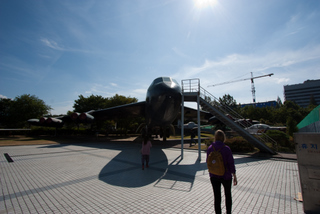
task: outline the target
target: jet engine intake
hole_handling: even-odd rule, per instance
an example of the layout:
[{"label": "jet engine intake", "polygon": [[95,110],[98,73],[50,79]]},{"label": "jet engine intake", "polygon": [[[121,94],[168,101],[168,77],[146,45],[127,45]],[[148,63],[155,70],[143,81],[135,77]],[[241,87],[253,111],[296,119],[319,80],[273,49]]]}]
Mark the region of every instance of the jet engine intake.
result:
[{"label": "jet engine intake", "polygon": [[79,117],[80,122],[85,123],[91,123],[94,119],[95,118],[91,115],[87,113],[81,113]]}]

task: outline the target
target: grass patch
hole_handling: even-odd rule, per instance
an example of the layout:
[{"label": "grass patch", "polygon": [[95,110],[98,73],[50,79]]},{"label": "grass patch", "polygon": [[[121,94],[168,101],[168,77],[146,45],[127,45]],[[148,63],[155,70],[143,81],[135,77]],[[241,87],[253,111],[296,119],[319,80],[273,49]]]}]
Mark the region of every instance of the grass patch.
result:
[{"label": "grass patch", "polygon": [[59,144],[59,143],[53,140],[42,138],[31,137],[21,136],[17,136],[13,137],[1,137],[0,140],[0,146],[11,146],[30,145],[36,145],[53,144]]}]

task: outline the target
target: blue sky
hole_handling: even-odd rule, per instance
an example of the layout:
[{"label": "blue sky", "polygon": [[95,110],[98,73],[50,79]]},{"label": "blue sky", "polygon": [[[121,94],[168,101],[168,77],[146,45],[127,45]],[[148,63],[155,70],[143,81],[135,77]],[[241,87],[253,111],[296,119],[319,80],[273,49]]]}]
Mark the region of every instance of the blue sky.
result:
[{"label": "blue sky", "polygon": [[117,1],[87,0],[67,1],[63,0],[43,1],[1,0],[0,5],[0,97],[12,98],[26,94],[35,95],[53,108],[51,114],[63,114],[70,110],[80,94],[86,97],[92,94],[110,97],[116,94],[138,98],[139,102],[145,99],[146,91],[152,80],[160,76],[171,76],[179,82],[185,79],[200,78],[201,86],[218,98],[228,93],[239,103],[248,103],[252,101],[251,84],[250,80],[213,87],[207,86],[223,82],[249,78],[253,75],[257,76],[274,73],[272,77],[255,79],[256,97],[257,102],[276,100],[278,96],[284,101],[283,90],[284,85],[301,83],[308,79],[320,79],[320,0],[270,0],[266,1],[246,0],[202,0],[204,4],[193,0],[125,0]]}]

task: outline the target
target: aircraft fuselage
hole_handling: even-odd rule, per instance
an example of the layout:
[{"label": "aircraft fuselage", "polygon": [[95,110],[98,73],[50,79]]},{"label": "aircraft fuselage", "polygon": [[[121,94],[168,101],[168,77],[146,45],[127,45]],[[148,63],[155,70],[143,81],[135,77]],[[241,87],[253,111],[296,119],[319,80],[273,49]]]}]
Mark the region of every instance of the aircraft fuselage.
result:
[{"label": "aircraft fuselage", "polygon": [[167,126],[171,124],[176,118],[180,110],[181,106],[181,94],[182,96],[181,88],[176,81],[169,77],[160,77],[155,79],[149,87],[147,92],[146,101],[146,124],[151,127],[156,126]]}]

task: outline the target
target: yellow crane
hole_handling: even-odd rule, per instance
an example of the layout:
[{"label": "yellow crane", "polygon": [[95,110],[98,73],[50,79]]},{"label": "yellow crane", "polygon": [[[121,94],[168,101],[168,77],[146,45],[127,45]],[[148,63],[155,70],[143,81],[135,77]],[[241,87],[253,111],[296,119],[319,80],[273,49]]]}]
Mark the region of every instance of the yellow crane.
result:
[{"label": "yellow crane", "polygon": [[253,77],[253,73],[251,71],[251,78],[240,79],[238,80],[231,81],[220,83],[214,85],[210,85],[207,87],[212,87],[221,85],[226,84],[242,81],[249,80],[251,80],[251,88],[253,99],[253,103],[257,102],[256,101],[255,92],[254,79],[265,77],[269,76],[270,77],[275,74],[272,73],[265,75]]}]

